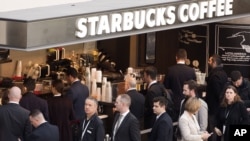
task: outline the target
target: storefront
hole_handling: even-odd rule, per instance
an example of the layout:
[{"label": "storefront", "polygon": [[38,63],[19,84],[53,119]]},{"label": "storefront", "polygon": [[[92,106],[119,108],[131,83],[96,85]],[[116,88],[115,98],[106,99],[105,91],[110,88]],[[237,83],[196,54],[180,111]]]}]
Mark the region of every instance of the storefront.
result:
[{"label": "storefront", "polygon": [[[210,40],[216,40],[209,38],[208,31],[206,24],[247,17],[250,17],[250,1],[248,0],[165,0],[148,0],[140,1],[128,0],[124,1],[110,0],[100,1],[102,0],[93,0],[82,3],[69,4],[6,12],[0,12],[0,48],[13,50],[24,51],[28,53],[35,51],[58,47],[62,47],[91,42],[97,42],[97,46],[101,48],[110,48],[110,53],[123,58],[116,58],[123,66],[119,67],[123,69],[131,65],[130,59],[131,45],[140,49],[136,53],[134,62],[143,62],[134,66],[153,64],[159,69],[161,73],[165,72],[166,68],[174,62],[174,52],[181,42],[186,44],[186,41],[181,39],[176,40],[172,40],[173,38],[178,39],[180,31],[175,29],[186,27],[193,31],[200,30],[189,35],[199,36],[203,39],[192,42],[203,42],[204,50],[192,50],[200,55],[205,60],[202,64],[206,64],[206,59],[210,53],[214,53],[216,49],[211,52],[208,49]],[[150,43],[146,40],[152,37],[156,41],[153,44],[159,49],[155,51],[155,60],[144,61],[146,52],[145,47]],[[15,60],[19,60],[18,56],[10,56]],[[207,67],[204,65],[202,71],[206,72]],[[225,52],[224,55],[230,55],[230,52]],[[190,60],[193,62],[197,57]],[[112,112],[110,107],[108,112]],[[196,54],[191,55],[196,57]]]},{"label": "storefront", "polygon": [[165,1],[159,0],[135,1],[131,0],[127,1],[118,1],[110,0],[104,1],[94,0],[81,3],[66,5],[62,5],[29,9],[14,11],[0,13],[0,28],[1,34],[0,42],[1,48],[15,49],[29,51],[74,44],[113,38],[165,30],[202,24],[222,21],[249,16],[250,11],[248,7],[250,2],[246,0],[226,0],[222,1],[214,0],[191,0],[187,1],[179,0],[173,0]]}]

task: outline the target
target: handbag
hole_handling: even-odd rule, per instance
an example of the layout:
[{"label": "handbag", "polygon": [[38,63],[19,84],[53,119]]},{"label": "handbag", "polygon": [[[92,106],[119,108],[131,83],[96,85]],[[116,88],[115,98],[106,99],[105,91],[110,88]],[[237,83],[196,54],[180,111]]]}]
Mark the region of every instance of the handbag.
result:
[{"label": "handbag", "polygon": [[181,132],[178,125],[177,126],[175,130],[174,135],[176,139],[182,139]]}]

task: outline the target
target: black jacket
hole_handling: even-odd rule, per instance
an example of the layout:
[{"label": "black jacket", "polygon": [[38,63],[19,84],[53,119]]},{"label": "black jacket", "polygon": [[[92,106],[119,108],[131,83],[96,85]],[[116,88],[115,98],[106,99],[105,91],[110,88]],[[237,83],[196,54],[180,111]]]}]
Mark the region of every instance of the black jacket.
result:
[{"label": "black jacket", "polygon": [[[237,89],[239,96],[240,94],[241,99],[243,100],[246,107],[250,108],[250,82],[247,80],[243,80],[242,84],[238,87],[235,88]],[[233,85],[232,81],[231,83],[230,81],[225,87],[226,89],[226,86],[231,85]]]},{"label": "black jacket", "polygon": [[[171,89],[173,93],[173,97],[172,98],[173,100],[176,113],[179,113],[180,105],[181,101],[184,97],[183,92],[183,84],[185,81],[192,80],[196,80],[195,70],[192,68],[184,64],[176,64],[168,68],[168,71],[165,78],[163,83],[166,89]],[[172,120],[177,121],[178,117],[176,117]]]},{"label": "black jacket", "polygon": [[49,121],[49,117],[48,106],[47,101],[37,96],[33,93],[32,92],[28,92],[24,94],[19,103],[21,104],[19,105],[30,111],[32,111],[36,109],[39,109],[43,114],[46,120]]},{"label": "black jacket", "polygon": [[[115,137],[115,141],[141,141],[141,137],[140,132],[139,122],[135,116],[131,113],[129,112],[124,118],[119,127],[114,137]],[[114,128],[119,116],[119,114],[116,115],[112,128],[114,132]],[[113,136],[114,135],[110,136],[113,137]],[[113,135],[113,132],[112,133]]]},{"label": "black jacket", "polygon": [[144,109],[145,99],[144,95],[143,95],[134,89],[132,90],[127,91],[127,93],[130,97],[131,99],[130,112],[136,116],[138,120],[142,119],[144,115]]},{"label": "black jacket", "polygon": [[160,87],[158,83],[155,83],[151,85],[147,90],[146,96],[145,99],[145,104],[144,121],[144,127],[145,129],[152,128],[153,124],[154,124],[155,118],[156,117],[154,113],[153,112],[153,100],[154,98],[159,96],[163,96],[162,89]]},{"label": "black jacket", "polygon": [[[101,119],[96,115],[98,114],[96,114],[92,116],[89,121],[86,120],[85,119],[81,121],[80,125],[79,140],[80,141],[103,141],[104,140],[105,134],[103,123]],[[82,139],[82,140],[81,139],[82,134],[85,128],[86,127],[87,127]],[[84,129],[83,127],[83,123],[85,123]],[[89,125],[88,123],[89,122]]]},{"label": "black jacket", "polygon": [[29,120],[29,111],[25,109],[17,104],[12,103],[8,103],[8,104],[0,106],[0,141],[17,141],[18,138],[25,141],[25,140],[30,132],[31,134],[32,127]]},{"label": "black jacket", "polygon": [[210,71],[210,72],[207,78],[206,99],[206,100],[208,107],[208,114],[210,115],[215,115],[219,107],[223,94],[223,89],[225,85],[227,82],[228,78],[226,73],[223,69],[222,67],[217,67]]},{"label": "black jacket", "polygon": [[89,96],[89,90],[87,86],[80,83],[82,82],[78,81],[75,81],[77,82],[73,82],[73,83],[68,90],[66,94],[67,97],[71,100],[73,104],[73,108],[76,118],[77,119],[79,120],[85,117],[84,107],[86,98]]},{"label": "black jacket", "polygon": [[149,141],[172,141],[173,135],[173,127],[172,120],[169,115],[166,112],[164,113],[158,118],[154,124],[149,137]]},{"label": "black jacket", "polygon": [[27,141],[59,141],[59,131],[57,126],[50,124],[48,122],[44,122],[46,123],[43,123],[34,130],[29,136]]},{"label": "black jacket", "polygon": [[243,102],[236,102],[226,107],[221,107],[217,109],[219,109],[215,117],[215,121],[216,121],[215,125],[222,131],[223,131],[223,125],[227,125],[226,126],[224,137],[224,141],[229,141],[229,136],[230,138],[229,131],[229,125],[245,125],[249,124],[249,118],[248,113],[245,106],[244,106]]}]

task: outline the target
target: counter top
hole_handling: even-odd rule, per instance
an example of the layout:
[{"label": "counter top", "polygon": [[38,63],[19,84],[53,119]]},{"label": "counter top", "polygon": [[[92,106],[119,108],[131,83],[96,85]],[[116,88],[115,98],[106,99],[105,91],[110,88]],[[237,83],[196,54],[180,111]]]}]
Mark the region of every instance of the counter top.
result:
[{"label": "counter top", "polygon": [[0,60],[0,64],[4,63],[8,63],[13,61],[10,59],[2,59],[4,60]]}]

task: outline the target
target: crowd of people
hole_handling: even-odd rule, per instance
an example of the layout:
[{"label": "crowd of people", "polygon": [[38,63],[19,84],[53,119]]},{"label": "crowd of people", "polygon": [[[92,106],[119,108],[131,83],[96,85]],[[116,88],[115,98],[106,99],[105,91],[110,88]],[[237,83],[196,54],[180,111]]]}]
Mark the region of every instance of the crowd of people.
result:
[{"label": "crowd of people", "polygon": [[[74,68],[68,68],[65,73],[70,87],[65,91],[63,80],[53,80],[51,91],[54,96],[46,100],[42,99],[34,94],[35,84],[35,80],[30,78],[25,79],[22,88],[12,85],[7,88],[2,99],[2,106],[0,106],[0,141],[105,141],[139,141],[143,140],[140,130],[149,129],[146,140],[151,141],[201,141],[205,140],[214,141],[229,141],[229,129],[230,125],[246,125],[250,124],[249,114],[250,110],[250,82],[242,77],[240,70],[232,71],[229,78],[224,70],[220,56],[215,54],[210,57],[208,63],[210,69],[206,81],[206,97],[199,97],[197,90],[199,86],[196,82],[195,70],[184,63],[187,58],[187,51],[180,48],[176,54],[176,65],[170,67],[162,84],[157,81],[157,69],[153,66],[146,67],[143,72],[143,79],[147,84],[147,90],[144,95],[136,90],[136,79],[134,74],[128,74],[125,78],[125,94],[119,94],[116,98],[114,104],[115,109],[112,130],[109,137],[105,136],[106,132],[103,122],[98,115],[98,101],[89,95],[89,88],[78,79],[78,71]],[[165,89],[171,89],[175,115],[168,113],[169,104],[163,93]],[[76,131],[72,131],[72,125],[77,125]],[[175,127],[174,122],[178,123]]]}]

